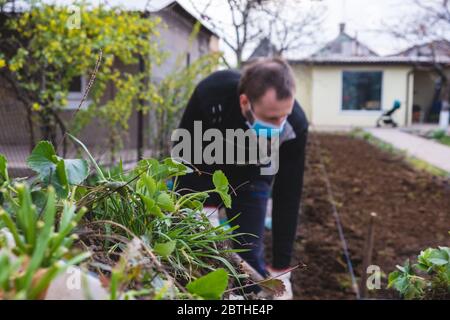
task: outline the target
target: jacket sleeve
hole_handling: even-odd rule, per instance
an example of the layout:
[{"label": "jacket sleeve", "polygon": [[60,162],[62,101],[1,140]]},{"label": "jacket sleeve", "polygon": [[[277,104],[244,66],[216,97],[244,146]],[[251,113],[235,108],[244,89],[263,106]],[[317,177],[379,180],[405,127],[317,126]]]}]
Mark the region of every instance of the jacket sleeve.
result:
[{"label": "jacket sleeve", "polygon": [[301,134],[294,139],[283,143],[280,148],[279,159],[280,163],[279,170],[275,177],[272,194],[273,200],[272,220],[273,234],[273,267],[279,269],[283,269],[290,266],[294,241],[295,241],[298,220],[300,201],[302,193],[305,161],[305,153],[308,129],[306,128]]}]

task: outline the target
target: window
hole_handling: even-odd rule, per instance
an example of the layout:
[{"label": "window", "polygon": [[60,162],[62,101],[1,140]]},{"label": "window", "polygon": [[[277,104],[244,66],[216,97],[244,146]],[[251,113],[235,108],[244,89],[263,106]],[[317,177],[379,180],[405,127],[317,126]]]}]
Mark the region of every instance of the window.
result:
[{"label": "window", "polygon": [[355,111],[360,110],[373,111],[377,111],[381,110],[382,80],[383,72],[353,72],[343,71],[343,87],[342,106],[342,110],[347,111]]},{"label": "window", "polygon": [[[82,99],[87,86],[86,77],[84,76],[78,76],[73,78],[69,86],[68,102],[67,106],[64,107],[67,109],[74,109],[78,108],[79,104],[80,103]],[[83,106],[84,107],[85,107],[90,103],[87,100]]]}]

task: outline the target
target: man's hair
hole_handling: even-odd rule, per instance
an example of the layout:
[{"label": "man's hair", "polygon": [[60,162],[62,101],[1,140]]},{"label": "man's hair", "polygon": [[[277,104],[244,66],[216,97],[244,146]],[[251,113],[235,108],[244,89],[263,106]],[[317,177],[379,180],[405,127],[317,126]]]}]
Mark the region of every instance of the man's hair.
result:
[{"label": "man's hair", "polygon": [[255,61],[244,67],[238,89],[239,95],[246,94],[250,101],[257,101],[271,88],[275,89],[278,100],[281,100],[293,97],[295,93],[295,81],[293,71],[286,61],[280,58],[263,58]]}]

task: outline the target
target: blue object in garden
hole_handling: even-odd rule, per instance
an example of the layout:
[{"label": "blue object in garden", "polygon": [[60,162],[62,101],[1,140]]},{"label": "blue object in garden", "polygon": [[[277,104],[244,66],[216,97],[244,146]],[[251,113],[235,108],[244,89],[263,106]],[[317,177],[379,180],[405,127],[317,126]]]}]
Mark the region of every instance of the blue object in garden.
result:
[{"label": "blue object in garden", "polygon": [[272,230],[272,217],[266,217],[265,220],[265,228],[268,230]]},{"label": "blue object in garden", "polygon": [[171,179],[166,182],[166,187],[167,185],[168,190],[173,190],[174,185],[174,181]]},{"label": "blue object in garden", "polygon": [[227,223],[227,219],[219,219],[219,223],[222,227],[225,231],[226,230],[230,229],[230,225]]}]

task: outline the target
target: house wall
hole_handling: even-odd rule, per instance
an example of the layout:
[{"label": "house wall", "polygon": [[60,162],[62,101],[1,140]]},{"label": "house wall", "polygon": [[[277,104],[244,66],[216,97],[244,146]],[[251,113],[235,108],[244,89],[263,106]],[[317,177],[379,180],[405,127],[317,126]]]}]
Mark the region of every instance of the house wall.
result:
[{"label": "house wall", "polygon": [[[383,111],[391,108],[395,99],[401,100],[402,108],[394,114],[394,118],[402,127],[411,123],[413,82],[413,77],[409,76],[410,86],[407,94],[407,79],[409,72],[412,68],[405,66],[354,66],[350,65],[346,66],[319,66],[315,65],[310,67],[311,71],[304,67],[296,67],[295,69],[300,86],[304,83],[305,88],[298,91],[298,101],[304,101],[304,108],[310,115],[310,120],[313,125],[324,126],[374,126],[377,119]],[[382,96],[382,111],[342,111],[342,75],[343,71],[383,71]],[[310,85],[312,90],[310,94],[306,93]]]},{"label": "house wall", "polygon": [[213,38],[207,33],[203,31],[199,32],[195,40],[190,45],[189,39],[194,27],[192,23],[176,12],[171,10],[164,10],[154,15],[162,18],[162,23],[158,27],[160,34],[158,41],[161,49],[169,54],[160,66],[154,66],[153,75],[154,80],[161,80],[167,74],[179,68],[184,68],[187,64],[187,54],[190,54],[190,61],[193,62],[202,56],[216,49],[217,45]]},{"label": "house wall", "polygon": [[313,116],[312,99],[312,85],[313,87],[312,78],[312,67],[304,65],[293,65],[293,70],[296,77],[296,99],[300,104],[304,111],[308,119],[310,122]]}]

